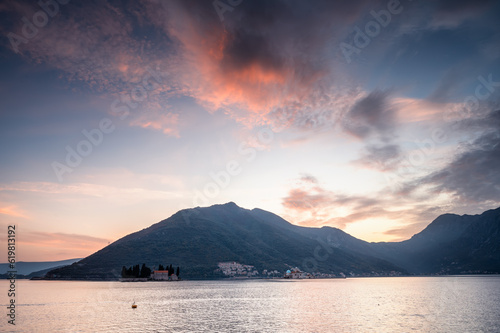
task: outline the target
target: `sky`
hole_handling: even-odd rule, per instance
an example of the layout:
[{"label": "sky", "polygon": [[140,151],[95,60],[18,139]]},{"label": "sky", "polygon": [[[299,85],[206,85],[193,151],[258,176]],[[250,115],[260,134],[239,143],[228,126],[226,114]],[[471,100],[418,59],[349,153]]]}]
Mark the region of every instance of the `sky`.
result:
[{"label": "sky", "polygon": [[[171,216],[180,209],[232,202],[244,208],[266,209],[297,225],[314,227],[333,226],[365,241],[397,241],[408,239],[443,213],[476,214],[500,206],[500,7],[499,1],[434,0],[278,1],[260,0],[170,1],[150,0],[128,1],[24,0],[0,2],[0,221],[5,241],[8,225],[16,225],[17,261],[46,261],[85,257],[118,239]],[[0,252],[0,261],[7,261],[6,251]]]}]

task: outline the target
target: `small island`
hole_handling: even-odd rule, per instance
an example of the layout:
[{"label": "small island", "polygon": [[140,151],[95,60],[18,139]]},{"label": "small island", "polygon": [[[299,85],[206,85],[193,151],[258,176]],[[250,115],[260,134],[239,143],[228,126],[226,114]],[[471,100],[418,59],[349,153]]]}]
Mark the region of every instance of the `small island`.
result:
[{"label": "small island", "polygon": [[149,268],[143,262],[142,266],[138,265],[128,267],[124,266],[122,268],[120,282],[135,282],[158,281],[177,281],[181,280],[179,276],[180,274],[180,267],[177,267],[175,271],[172,264],[165,266],[160,264],[157,271],[154,266],[153,269]]}]

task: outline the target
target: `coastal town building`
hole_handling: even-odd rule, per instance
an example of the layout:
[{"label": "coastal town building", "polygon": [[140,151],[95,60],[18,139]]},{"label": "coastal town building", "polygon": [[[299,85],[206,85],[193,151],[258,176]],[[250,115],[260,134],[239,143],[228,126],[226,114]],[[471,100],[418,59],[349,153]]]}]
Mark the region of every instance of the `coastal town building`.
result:
[{"label": "coastal town building", "polygon": [[177,281],[178,279],[177,275],[175,274],[173,274],[169,275],[169,271],[167,270],[154,270],[151,274],[151,279],[157,281]]},{"label": "coastal town building", "polygon": [[234,277],[256,277],[259,273],[254,266],[250,265],[245,265],[235,262],[219,262],[217,271],[222,272],[225,276]]},{"label": "coastal town building", "polygon": [[313,278],[313,276],[309,273],[301,271],[299,268],[296,267],[290,270],[287,270],[284,276],[284,278],[291,279],[306,279]]}]

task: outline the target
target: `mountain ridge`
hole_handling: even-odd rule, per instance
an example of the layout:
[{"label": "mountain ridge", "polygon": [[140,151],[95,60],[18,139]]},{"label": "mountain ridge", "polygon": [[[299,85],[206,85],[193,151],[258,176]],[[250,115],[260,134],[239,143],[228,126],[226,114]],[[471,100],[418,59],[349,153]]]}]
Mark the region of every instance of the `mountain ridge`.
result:
[{"label": "mountain ridge", "polygon": [[[498,232],[500,221],[500,208],[475,215],[462,215],[446,214],[438,217],[419,233],[402,242],[386,242],[370,243],[356,238],[334,227],[311,228],[294,225],[275,214],[256,208],[250,210],[239,207],[233,201],[229,203],[181,210],[170,217],[141,230],[125,236],[75,264],[48,272],[52,278],[71,279],[118,279],[121,267],[145,263],[149,266],[168,263],[181,268],[186,278],[212,278],[223,277],[215,273],[219,262],[234,261],[255,266],[259,271],[276,269],[281,272],[292,267],[300,267],[304,270],[335,274],[348,273],[355,275],[426,274],[448,274],[472,271],[500,272],[500,236]],[[490,238],[485,237],[489,232]]]},{"label": "mountain ridge", "polygon": [[[18,275],[28,275],[32,273],[51,268],[59,267],[65,265],[69,265],[84,258],[71,258],[73,259],[68,259],[56,261],[44,261],[34,262],[20,261],[16,262],[15,269]],[[0,263],[0,274],[6,274],[10,269],[10,263]]]}]

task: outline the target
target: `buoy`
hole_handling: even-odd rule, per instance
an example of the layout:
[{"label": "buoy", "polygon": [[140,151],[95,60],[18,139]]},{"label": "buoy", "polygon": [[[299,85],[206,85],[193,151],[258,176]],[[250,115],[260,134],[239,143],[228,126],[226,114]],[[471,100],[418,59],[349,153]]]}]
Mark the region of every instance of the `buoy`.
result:
[{"label": "buoy", "polygon": [[137,306],[135,303],[135,301],[132,305],[132,309],[133,307],[134,309],[138,307]]}]

